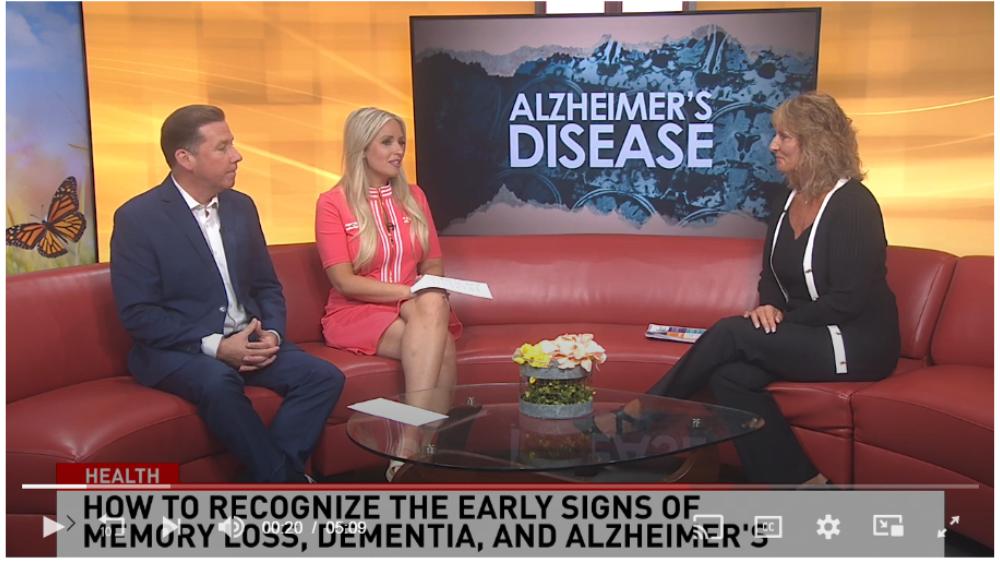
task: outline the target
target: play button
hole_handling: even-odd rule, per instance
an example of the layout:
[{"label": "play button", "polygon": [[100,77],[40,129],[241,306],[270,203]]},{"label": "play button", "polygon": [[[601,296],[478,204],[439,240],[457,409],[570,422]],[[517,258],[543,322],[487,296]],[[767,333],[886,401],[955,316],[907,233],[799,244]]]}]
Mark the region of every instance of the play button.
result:
[{"label": "play button", "polygon": [[180,520],[179,518],[176,523],[168,519],[164,516],[162,519],[162,524],[160,532],[160,537],[165,538],[169,536],[179,528]]},{"label": "play button", "polygon": [[[65,529],[69,528],[59,522],[43,516],[43,537],[46,537]],[[71,523],[69,527],[70,529],[76,523],[71,518],[67,516]]]}]

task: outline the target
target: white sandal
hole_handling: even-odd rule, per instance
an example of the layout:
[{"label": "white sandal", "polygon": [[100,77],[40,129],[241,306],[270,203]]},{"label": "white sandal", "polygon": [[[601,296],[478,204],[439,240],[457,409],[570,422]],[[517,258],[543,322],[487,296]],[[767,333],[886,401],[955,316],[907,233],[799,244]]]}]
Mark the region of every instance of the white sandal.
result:
[{"label": "white sandal", "polygon": [[404,465],[404,461],[395,460],[391,460],[389,464],[385,473],[385,477],[387,482],[392,482],[396,476],[400,468]]}]

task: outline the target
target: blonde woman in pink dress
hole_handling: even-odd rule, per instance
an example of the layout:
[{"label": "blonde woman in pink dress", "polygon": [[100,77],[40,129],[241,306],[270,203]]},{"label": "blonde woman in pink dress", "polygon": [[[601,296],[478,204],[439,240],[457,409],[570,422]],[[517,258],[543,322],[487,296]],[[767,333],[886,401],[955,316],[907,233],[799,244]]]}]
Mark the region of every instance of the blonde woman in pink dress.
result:
[{"label": "blonde woman in pink dress", "polygon": [[[318,197],[316,217],[316,241],[324,269],[332,286],[321,322],[326,345],[356,353],[401,360],[407,393],[434,388],[447,389],[456,385],[455,339],[461,334],[461,326],[449,305],[446,292],[426,289],[414,295],[409,288],[424,274],[444,275],[442,255],[433,219],[424,194],[418,186],[408,184],[402,166],[406,145],[406,129],[402,118],[378,108],[360,108],[349,115],[345,125],[342,180]],[[419,434],[406,436],[404,450],[396,453],[403,458],[419,449]],[[391,481],[402,463],[393,460],[386,476]],[[433,409],[434,405],[415,405]]]}]

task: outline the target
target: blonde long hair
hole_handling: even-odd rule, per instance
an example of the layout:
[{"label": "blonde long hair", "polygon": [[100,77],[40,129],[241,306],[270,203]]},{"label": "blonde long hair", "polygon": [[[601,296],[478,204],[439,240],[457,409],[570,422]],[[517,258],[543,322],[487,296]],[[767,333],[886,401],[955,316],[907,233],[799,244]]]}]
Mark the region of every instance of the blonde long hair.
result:
[{"label": "blonde long hair", "polygon": [[815,92],[809,92],[795,97],[781,104],[772,114],[772,122],[776,130],[781,129],[795,136],[799,142],[800,157],[795,170],[789,171],[786,175],[790,185],[801,192],[808,199],[814,199],[832,188],[840,178],[863,179],[865,175],[861,168],[856,132],[849,117],[843,111],[832,96]]},{"label": "blonde long hair", "polygon": [[[359,251],[352,265],[355,273],[361,272],[374,258],[377,242],[377,229],[374,216],[368,202],[368,180],[365,150],[375,139],[381,128],[394,119],[406,136],[406,128],[401,117],[378,108],[367,107],[354,110],[346,120],[344,132],[343,168],[344,174],[338,185],[345,191],[346,200],[359,225]],[[429,244],[429,231],[428,222],[421,207],[413,196],[402,167],[398,175],[390,181],[393,195],[401,204],[411,220],[410,239],[411,244],[417,239],[426,255]]]}]

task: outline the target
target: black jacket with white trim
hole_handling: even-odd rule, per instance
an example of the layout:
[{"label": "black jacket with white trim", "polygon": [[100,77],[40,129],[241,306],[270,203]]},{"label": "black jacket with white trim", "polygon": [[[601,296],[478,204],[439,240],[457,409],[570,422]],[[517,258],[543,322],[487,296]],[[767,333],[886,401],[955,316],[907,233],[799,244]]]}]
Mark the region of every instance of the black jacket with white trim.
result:
[{"label": "black jacket with white trim", "polygon": [[894,368],[899,355],[900,343],[896,302],[886,280],[886,240],[881,210],[872,193],[859,180],[841,181],[827,196],[813,224],[802,265],[813,301],[801,303],[789,302],[771,265],[771,255],[780,223],[795,194],[789,194],[783,210],[779,208],[768,228],[764,249],[762,270],[758,287],[760,303],[773,305],[783,311],[784,319],[779,329],[790,329],[792,325],[828,326],[838,362],[836,373],[877,372],[887,376]]}]

